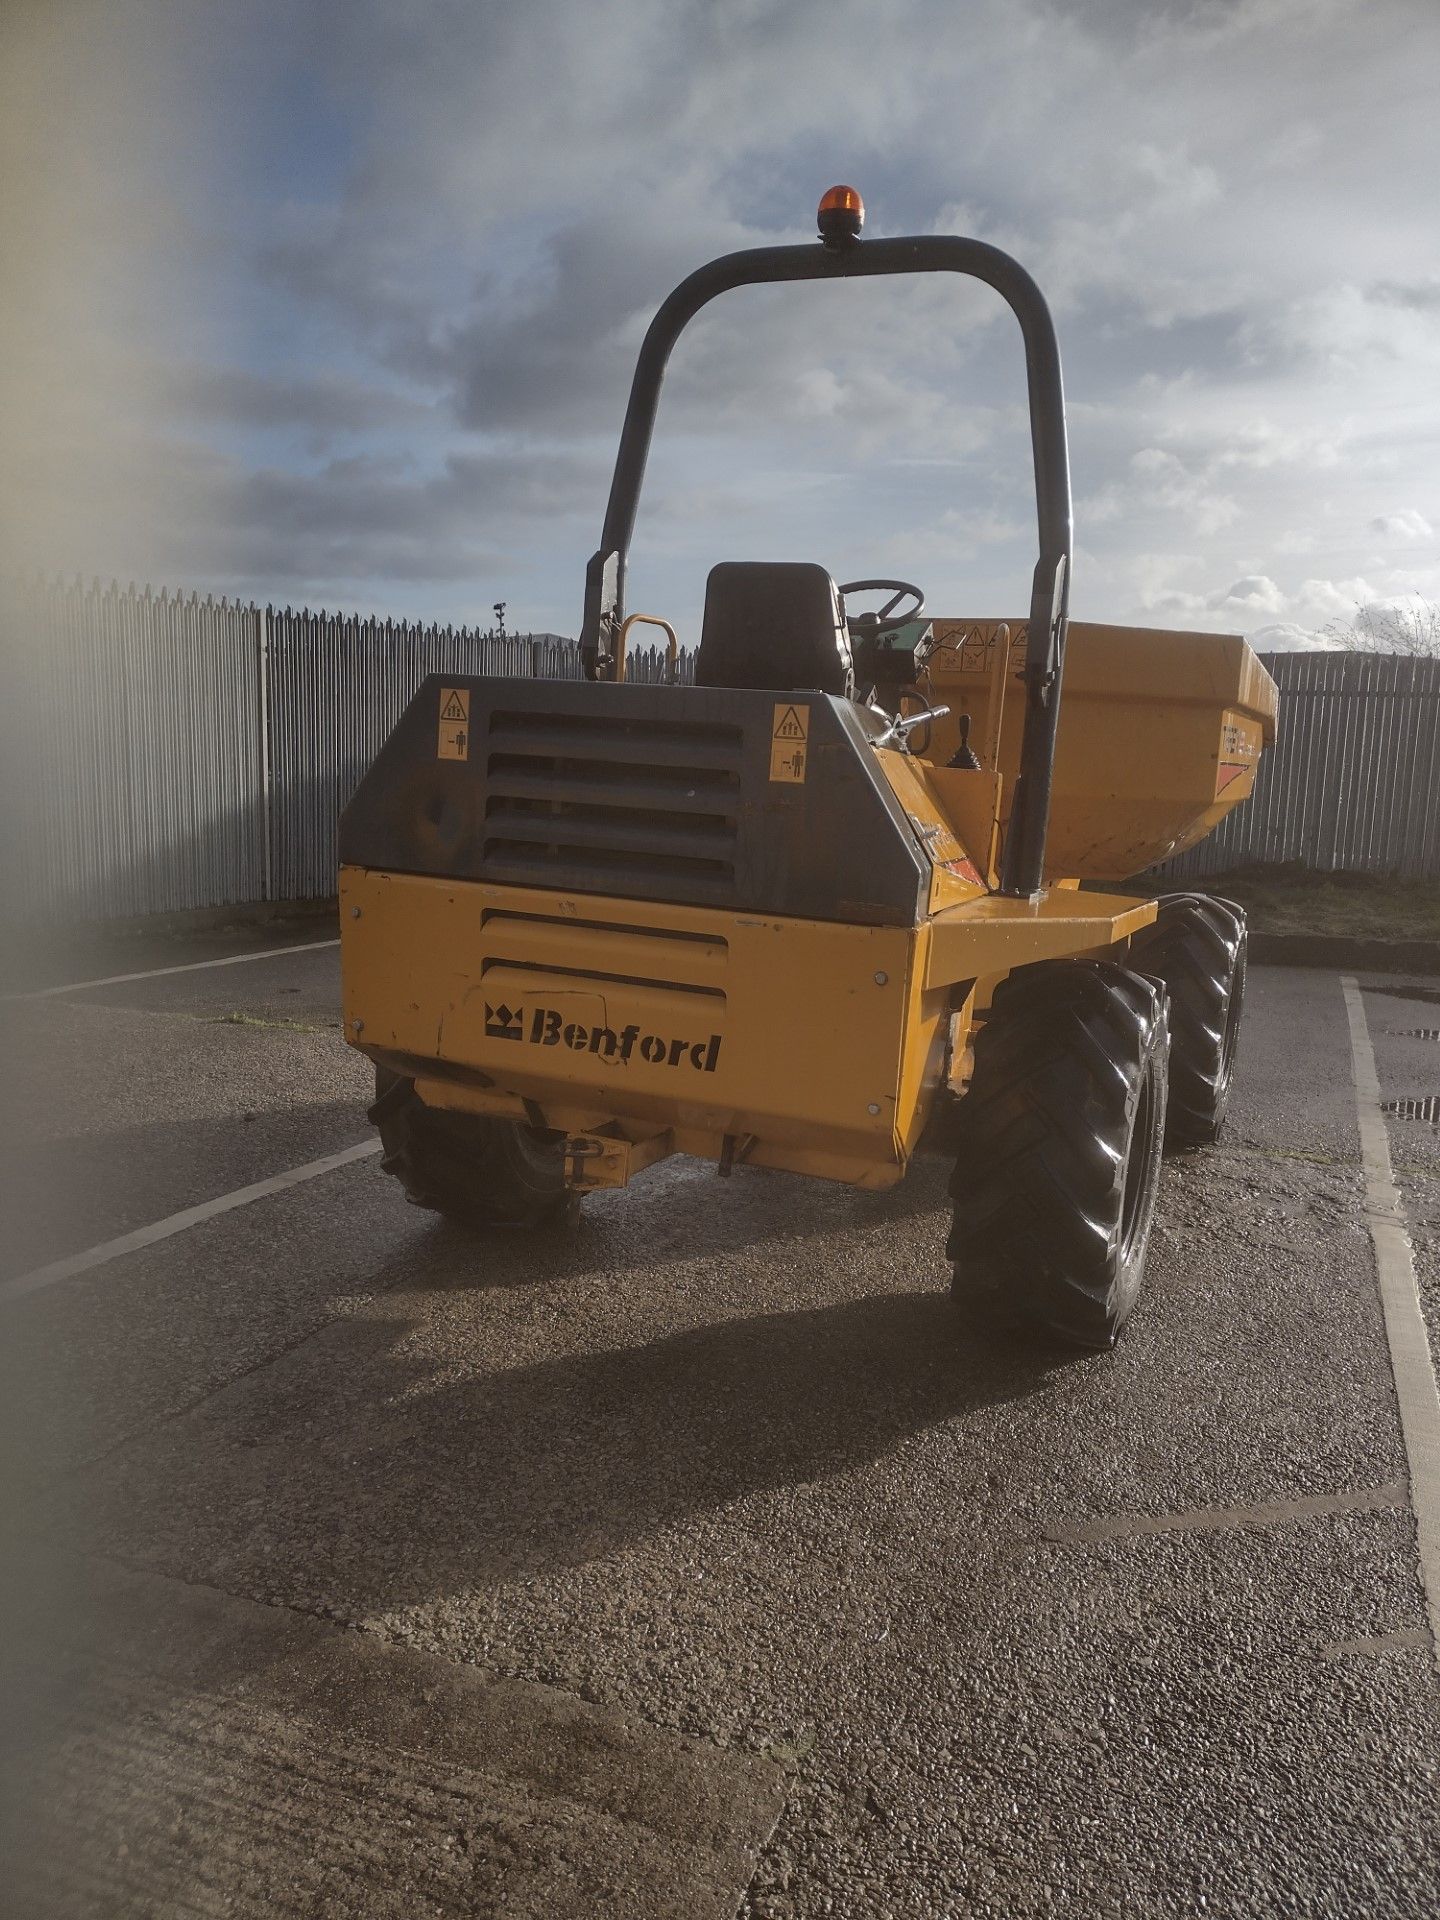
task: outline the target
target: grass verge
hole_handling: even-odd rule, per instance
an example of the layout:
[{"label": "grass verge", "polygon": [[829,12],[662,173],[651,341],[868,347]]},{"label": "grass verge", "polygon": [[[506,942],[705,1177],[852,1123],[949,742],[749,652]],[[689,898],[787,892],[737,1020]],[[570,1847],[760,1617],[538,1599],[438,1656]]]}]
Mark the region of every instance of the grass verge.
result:
[{"label": "grass verge", "polygon": [[1188,883],[1171,881],[1168,887],[1151,886],[1150,891],[1169,891],[1186,885],[1230,899],[1245,908],[1253,931],[1274,934],[1308,934],[1375,939],[1440,941],[1440,881],[1406,880],[1380,875],[1352,873],[1316,873],[1293,865],[1249,868]]}]

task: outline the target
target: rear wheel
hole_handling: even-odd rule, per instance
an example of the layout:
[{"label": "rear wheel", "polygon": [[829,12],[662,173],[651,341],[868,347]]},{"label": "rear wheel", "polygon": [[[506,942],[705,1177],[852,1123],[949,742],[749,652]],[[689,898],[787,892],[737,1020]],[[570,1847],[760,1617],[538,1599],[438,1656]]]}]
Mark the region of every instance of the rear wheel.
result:
[{"label": "rear wheel", "polygon": [[1139,1293],[1156,1200],[1165,1119],[1169,1038],[1164,986],[1107,962],[1061,961],[1028,966],[1003,981],[975,1041],[975,1070],[958,1112],[959,1151],[951,1187],[956,1211],[947,1249],[954,1263],[954,1296],[960,1305],[983,1319],[1089,1348],[1111,1347]]},{"label": "rear wheel", "polygon": [[383,1169],[399,1179],[412,1203],[473,1225],[538,1226],[563,1215],[569,1203],[560,1138],[545,1130],[506,1120],[427,1107],[418,1097],[413,1080],[377,1067],[375,1101],[368,1114],[381,1133]]},{"label": "rear wheel", "polygon": [[1132,938],[1129,963],[1145,973],[1163,980],[1170,995],[1172,1041],[1166,1145],[1174,1149],[1210,1145],[1219,1138],[1227,1111],[1246,984],[1246,922],[1243,908],[1199,893],[1162,896],[1156,921]]}]

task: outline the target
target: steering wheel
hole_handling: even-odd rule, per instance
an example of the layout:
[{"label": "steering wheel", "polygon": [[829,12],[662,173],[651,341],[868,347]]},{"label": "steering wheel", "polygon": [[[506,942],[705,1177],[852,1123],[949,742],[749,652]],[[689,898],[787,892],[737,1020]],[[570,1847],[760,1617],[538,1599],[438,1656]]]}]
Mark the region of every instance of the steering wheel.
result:
[{"label": "steering wheel", "polygon": [[[847,611],[847,627],[853,638],[876,638],[894,631],[921,615],[925,604],[925,592],[911,583],[895,579],[875,578],[855,581],[840,586],[838,590],[844,600],[853,594],[892,591],[891,596],[878,613],[868,612],[851,616]],[[895,609],[906,598],[915,603],[896,614]]]}]

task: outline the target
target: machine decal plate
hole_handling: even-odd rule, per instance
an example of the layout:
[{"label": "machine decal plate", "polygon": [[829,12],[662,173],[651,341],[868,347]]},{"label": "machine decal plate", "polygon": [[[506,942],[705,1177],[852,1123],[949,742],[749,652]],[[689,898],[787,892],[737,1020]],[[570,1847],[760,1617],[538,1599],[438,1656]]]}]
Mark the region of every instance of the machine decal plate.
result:
[{"label": "machine decal plate", "polygon": [[946,824],[938,820],[927,822],[912,812],[907,817],[918,840],[933,866],[969,884],[983,887],[985,883],[980,873]]},{"label": "machine decal plate", "polygon": [[1260,746],[1259,730],[1242,722],[1227,720],[1224,725],[1215,790],[1217,797],[1238,778],[1253,771],[1259,756]]},{"label": "machine decal plate", "polygon": [[437,759],[468,760],[470,729],[469,724],[470,690],[463,688],[441,687],[440,691],[437,746]]},{"label": "machine decal plate", "polygon": [[[936,648],[957,657],[961,673],[987,673],[992,669],[998,632],[977,633],[961,623],[951,623],[944,630],[936,633]],[[1027,643],[1026,630],[1023,626],[1012,630],[1008,643],[1009,655],[1008,665],[1018,668],[1024,666]]]},{"label": "machine decal plate", "polygon": [[806,777],[808,753],[809,707],[780,701],[774,705],[773,713],[769,776],[772,783],[803,783]]}]

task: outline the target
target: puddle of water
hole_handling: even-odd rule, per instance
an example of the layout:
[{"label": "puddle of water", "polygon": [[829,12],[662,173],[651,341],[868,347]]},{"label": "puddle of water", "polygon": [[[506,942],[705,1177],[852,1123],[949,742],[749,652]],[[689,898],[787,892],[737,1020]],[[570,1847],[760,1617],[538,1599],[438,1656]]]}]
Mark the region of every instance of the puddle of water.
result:
[{"label": "puddle of water", "polygon": [[1389,986],[1365,985],[1362,990],[1364,993],[1429,1004],[1440,1004],[1440,987],[1424,986]]},{"label": "puddle of water", "polygon": [[1382,1102],[1382,1112],[1398,1118],[1421,1120],[1440,1127],[1440,1095],[1433,1095],[1422,1099],[1416,1098],[1396,1099]]}]

